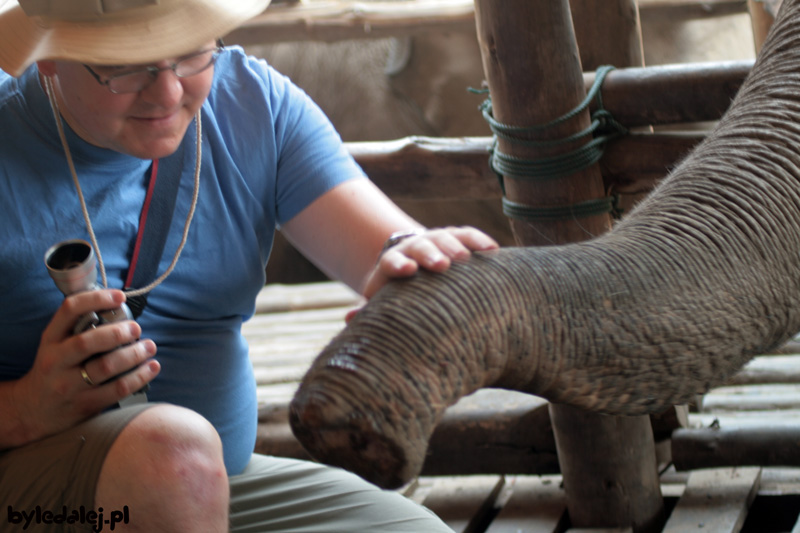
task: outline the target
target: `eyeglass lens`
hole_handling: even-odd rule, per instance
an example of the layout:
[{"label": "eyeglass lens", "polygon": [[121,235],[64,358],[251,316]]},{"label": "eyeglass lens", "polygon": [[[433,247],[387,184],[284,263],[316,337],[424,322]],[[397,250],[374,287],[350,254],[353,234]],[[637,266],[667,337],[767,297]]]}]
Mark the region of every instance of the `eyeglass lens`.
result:
[{"label": "eyeglass lens", "polygon": [[173,70],[177,77],[184,78],[196,75],[210,67],[215,61],[219,53],[219,49],[201,51],[180,59],[170,66],[159,68],[153,66],[131,71],[105,75],[101,69],[95,70],[106,79],[105,83],[110,91],[114,93],[124,93],[139,92],[148,86],[162,70]]}]

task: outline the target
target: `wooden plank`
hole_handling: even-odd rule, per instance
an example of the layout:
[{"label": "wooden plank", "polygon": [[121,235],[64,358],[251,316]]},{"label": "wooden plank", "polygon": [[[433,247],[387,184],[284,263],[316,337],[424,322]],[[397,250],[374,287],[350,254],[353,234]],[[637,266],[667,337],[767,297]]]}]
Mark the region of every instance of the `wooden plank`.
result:
[{"label": "wooden plank", "polygon": [[295,285],[271,284],[266,285],[260,292],[256,301],[256,313],[273,313],[294,311],[308,309],[319,309],[333,307],[348,307],[363,304],[363,298],[354,291],[342,283],[330,281],[330,282],[311,283]]},{"label": "wooden plank", "polygon": [[781,383],[785,384],[796,383],[800,384],[800,355],[773,355],[757,357],[752,360],[727,383],[730,385],[776,384]]},{"label": "wooden plank", "polygon": [[298,383],[288,383],[286,384],[273,385],[266,387],[257,387],[256,391],[259,414],[259,418],[277,418],[288,419],[288,407],[291,400],[299,385]]},{"label": "wooden plank", "polygon": [[419,505],[423,505],[423,503],[430,493],[435,481],[435,478],[427,477],[420,477],[411,481],[404,487],[399,490],[399,492],[403,493],[405,496]]},{"label": "wooden plank", "polygon": [[737,428],[760,427],[766,425],[770,425],[779,427],[800,425],[800,409],[791,409],[777,412],[773,411],[722,412],[689,413],[689,427],[708,427],[713,425],[728,428]]},{"label": "wooden plank", "polygon": [[703,412],[731,412],[754,411],[789,410],[800,410],[800,384],[772,384],[768,385],[749,385],[720,387],[712,390],[703,397]]},{"label": "wooden plank", "polygon": [[633,529],[628,527],[594,527],[590,528],[582,527],[574,527],[567,530],[566,533],[633,533]]},{"label": "wooden plank", "polygon": [[759,489],[759,496],[777,496],[800,495],[800,468],[770,467],[762,468],[762,474]]},{"label": "wooden plank", "polygon": [[566,511],[566,496],[562,487],[560,476],[514,476],[506,478],[506,485],[498,500],[501,509],[485,533],[560,533],[566,525],[567,520]]},{"label": "wooden plank", "polygon": [[474,533],[484,530],[486,524],[489,520],[496,501],[504,485],[505,481],[502,476],[460,476],[452,478],[447,477],[435,479],[434,483],[427,497],[423,500],[423,505],[432,511],[457,533]]},{"label": "wooden plank", "polygon": [[[758,491],[757,495],[765,497],[800,495],[800,468],[772,467],[762,467]],[[687,471],[676,471],[673,467],[669,469],[660,475],[664,496],[677,497],[682,495],[691,473]]]},{"label": "wooden plank", "polygon": [[260,366],[254,368],[254,373],[257,385],[268,385],[300,381],[307,371],[309,367],[309,363],[301,364],[277,366]]},{"label": "wooden plank", "polygon": [[682,533],[701,530],[705,533],[735,533],[741,530],[748,510],[758,490],[761,472],[760,468],[740,468],[701,470],[692,472],[683,495],[678,502],[662,533]]}]

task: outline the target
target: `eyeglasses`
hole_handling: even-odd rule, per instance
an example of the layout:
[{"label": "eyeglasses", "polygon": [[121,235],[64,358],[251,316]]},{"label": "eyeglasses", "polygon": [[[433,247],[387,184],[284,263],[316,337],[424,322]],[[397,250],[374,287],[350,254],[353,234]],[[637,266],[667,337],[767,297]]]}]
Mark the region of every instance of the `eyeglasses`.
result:
[{"label": "eyeglasses", "polygon": [[213,65],[223,50],[223,46],[219,45],[213,49],[199,51],[180,58],[170,65],[164,67],[148,66],[138,68],[126,69],[126,67],[104,66],[91,67],[87,64],[82,65],[89,71],[99,84],[104,85],[111,92],[115,94],[132,93],[140,92],[152,84],[161,72],[167,70],[172,70],[177,77],[186,78],[199,74]]}]

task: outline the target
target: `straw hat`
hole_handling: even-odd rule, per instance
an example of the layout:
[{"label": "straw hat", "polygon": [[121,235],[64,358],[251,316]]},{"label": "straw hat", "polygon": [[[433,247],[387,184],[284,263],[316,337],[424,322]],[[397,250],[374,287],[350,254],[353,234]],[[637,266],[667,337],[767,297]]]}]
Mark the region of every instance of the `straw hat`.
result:
[{"label": "straw hat", "polygon": [[208,42],[223,36],[248,19],[262,12],[271,0],[0,0],[0,69],[14,76],[18,76],[35,61],[46,59],[70,60],[85,63],[118,65],[154,62],[190,53]]}]

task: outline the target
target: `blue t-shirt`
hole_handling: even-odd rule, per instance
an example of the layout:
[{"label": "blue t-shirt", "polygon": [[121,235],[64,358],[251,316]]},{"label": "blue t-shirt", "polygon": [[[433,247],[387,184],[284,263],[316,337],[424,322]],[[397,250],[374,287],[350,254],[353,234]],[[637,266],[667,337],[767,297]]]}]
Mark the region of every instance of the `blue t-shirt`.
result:
[{"label": "blue t-shirt", "polygon": [[[149,294],[147,307],[139,320],[144,336],[156,341],[162,372],[152,383],[148,399],[192,408],[212,422],[222,438],[226,466],[230,475],[240,472],[249,460],[255,444],[257,417],[255,382],[241,325],[254,313],[256,295],[265,283],[265,268],[276,227],[292,218],[321,194],[347,179],[364,177],[325,116],[303,92],[263,62],[245,56],[240,48],[226,49],[217,62],[212,90],[202,109],[202,168],[199,200],[187,242],[174,273]],[[61,240],[89,237],[49,104],[33,65],[18,80],[0,72],[0,295],[0,380],[18,379],[32,367],[41,333],[64,298],[47,274],[43,261],[45,250]],[[65,123],[67,136],[111,287],[122,288],[134,245],[151,162],[90,145],[78,137]],[[192,195],[195,151],[193,122],[184,141],[182,174],[175,212],[158,273],[165,272],[179,243]]]}]

